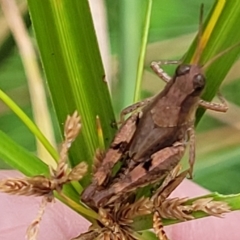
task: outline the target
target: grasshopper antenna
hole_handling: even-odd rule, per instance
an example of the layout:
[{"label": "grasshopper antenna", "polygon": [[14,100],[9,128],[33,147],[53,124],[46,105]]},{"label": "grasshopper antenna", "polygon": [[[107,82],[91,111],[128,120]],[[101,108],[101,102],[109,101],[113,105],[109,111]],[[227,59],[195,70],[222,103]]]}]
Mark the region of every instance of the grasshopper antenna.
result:
[{"label": "grasshopper antenna", "polygon": [[202,51],[201,42],[202,35],[203,19],[204,6],[205,5],[201,4],[200,8],[199,25],[197,41],[197,48],[192,60],[192,62],[198,65],[199,64],[200,56]]},{"label": "grasshopper antenna", "polygon": [[[203,50],[202,37],[203,20],[204,4],[201,4],[200,9],[199,26],[197,41],[197,48],[195,53],[192,59],[192,63],[199,65],[200,57]],[[208,68],[211,64],[224,55],[235,48],[240,46],[240,41],[232,46],[224,50],[216,55],[203,65],[202,68],[204,70]]]},{"label": "grasshopper antenna", "polygon": [[239,47],[240,46],[240,42],[237,43],[230,47],[224,50],[216,55],[203,65],[202,69],[204,70],[207,69],[207,66],[208,68],[211,64],[224,55],[237,47]]}]

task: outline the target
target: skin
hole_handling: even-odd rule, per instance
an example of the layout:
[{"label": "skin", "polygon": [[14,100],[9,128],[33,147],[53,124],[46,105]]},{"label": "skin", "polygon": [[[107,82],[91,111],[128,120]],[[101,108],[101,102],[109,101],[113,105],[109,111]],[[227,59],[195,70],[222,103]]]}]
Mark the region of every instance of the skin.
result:
[{"label": "skin", "polygon": [[[226,215],[223,219],[211,217],[165,227],[165,229],[170,239],[186,240],[190,239],[199,240],[205,239],[208,240],[223,240],[228,239],[235,240],[239,240],[239,226],[240,212],[236,211]],[[0,225],[0,239],[10,240],[15,239],[25,239],[25,232],[29,224],[36,216],[41,198],[20,196],[13,196],[2,193],[0,193],[0,204],[1,208]],[[79,233],[87,230],[89,224],[86,220],[57,200],[56,202],[48,205],[41,223],[38,240],[43,240],[47,239],[52,240],[67,240],[79,235]],[[208,193],[208,191],[195,184],[185,179],[182,184],[177,188],[171,196],[174,197],[186,197],[184,196],[194,197]],[[20,177],[21,175],[15,171],[0,171],[0,179],[11,177]]]}]

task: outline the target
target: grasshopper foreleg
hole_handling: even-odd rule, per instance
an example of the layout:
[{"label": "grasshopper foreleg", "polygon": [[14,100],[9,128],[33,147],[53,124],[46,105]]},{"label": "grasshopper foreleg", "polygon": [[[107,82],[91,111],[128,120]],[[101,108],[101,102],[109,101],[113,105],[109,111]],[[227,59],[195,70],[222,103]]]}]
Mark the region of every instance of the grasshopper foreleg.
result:
[{"label": "grasshopper foreleg", "polygon": [[[167,83],[171,80],[171,77],[159,66],[163,65],[174,64],[178,64],[181,62],[176,60],[172,60],[166,61],[166,60],[164,61],[152,62],[151,65],[151,67],[156,74],[164,81]],[[124,116],[136,110],[137,109],[142,107],[150,103],[154,97],[150,97],[152,98],[147,98],[141,101],[129,106],[122,110],[121,114],[120,115],[120,123],[123,123],[124,121]]]},{"label": "grasshopper foreleg", "polygon": [[164,61],[152,62],[151,65],[152,70],[165,82],[168,83],[171,79],[171,77],[165,72],[164,71],[160,66],[163,65],[175,64],[179,64],[180,62],[181,61],[173,60],[166,60]]},{"label": "grasshopper foreleg", "polygon": [[199,106],[204,107],[204,108],[220,112],[226,112],[228,110],[228,106],[226,101],[222,95],[218,92],[217,95],[221,103],[214,103],[205,101],[201,99],[199,102]]},{"label": "grasshopper foreleg", "polygon": [[[152,62],[151,65],[152,70],[164,81],[167,83],[171,80],[171,77],[159,66],[163,65],[174,64],[179,64],[180,62],[181,61],[173,60],[163,60],[165,61]],[[120,123],[123,123],[124,121],[124,116],[136,110],[137,109],[142,107],[150,103],[154,97],[150,97],[152,98],[147,98],[142,101],[138,102],[123,109],[120,115]]]}]

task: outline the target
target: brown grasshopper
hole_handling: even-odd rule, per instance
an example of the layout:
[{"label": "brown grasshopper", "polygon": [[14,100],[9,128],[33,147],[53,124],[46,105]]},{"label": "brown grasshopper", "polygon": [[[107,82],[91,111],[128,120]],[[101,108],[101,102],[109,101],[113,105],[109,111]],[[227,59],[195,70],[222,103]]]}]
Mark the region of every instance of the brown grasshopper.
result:
[{"label": "brown grasshopper", "polygon": [[[199,106],[216,111],[225,112],[228,108],[223,98],[219,96],[221,104],[206,102],[200,98],[205,86],[205,78],[202,72],[202,67],[196,64],[190,65],[184,64],[180,64],[175,71],[175,75],[171,78],[164,72],[160,66],[164,64],[177,63],[177,61],[165,62],[153,62],[151,66],[155,73],[167,83],[163,91],[158,94],[154,97],[133,105],[122,111],[121,116],[143,106],[141,112],[134,113],[125,121],[116,135],[100,166],[94,175],[92,184],[82,193],[82,200],[86,203],[92,201],[93,205],[97,206],[102,205],[105,200],[113,195],[125,190],[119,185],[124,183],[125,189],[132,189],[131,185],[135,187],[139,184],[142,185],[143,179],[153,181],[164,176],[163,172],[168,172],[175,167],[182,157],[183,150],[166,158],[163,153],[167,149],[175,149],[174,145],[184,145],[190,139],[190,155],[189,159],[190,167],[190,175],[191,177],[195,158],[195,139],[194,130],[195,112]],[[112,170],[115,164],[123,158],[127,164],[128,173],[117,183],[112,188],[106,187]],[[137,171],[139,175],[145,174],[138,182],[132,177]]]},{"label": "brown grasshopper", "polygon": [[[199,65],[199,59],[201,50],[199,37],[195,61],[191,64],[180,64],[179,61],[166,61],[152,62],[151,67],[156,74],[167,83],[163,91],[151,98],[146,99],[142,102],[136,103],[122,111],[121,116],[121,121],[123,123],[108,150],[102,160],[101,165],[97,169],[93,176],[92,184],[86,188],[81,197],[82,201],[95,207],[104,206],[115,194],[117,197],[123,193],[130,192],[134,189],[152,182],[155,182],[165,177],[167,173],[173,169],[181,159],[188,141],[190,142],[189,153],[190,177],[192,177],[193,167],[195,159],[195,134],[194,129],[195,115],[196,111],[199,106],[204,108],[222,112],[226,112],[228,108],[224,99],[218,94],[221,103],[213,103],[204,101],[200,98],[205,86],[205,78],[203,72],[203,67]],[[173,77],[169,77],[160,66],[167,64],[179,64],[177,68]],[[204,66],[205,67],[230,50],[239,45],[239,43],[222,52],[217,55]],[[113,168],[120,161],[123,163],[122,168],[115,176],[111,176]],[[131,115],[126,121],[123,121],[125,115],[136,110],[140,110]],[[199,36],[201,36],[201,19],[200,20]],[[203,9],[201,7],[201,18]]]}]

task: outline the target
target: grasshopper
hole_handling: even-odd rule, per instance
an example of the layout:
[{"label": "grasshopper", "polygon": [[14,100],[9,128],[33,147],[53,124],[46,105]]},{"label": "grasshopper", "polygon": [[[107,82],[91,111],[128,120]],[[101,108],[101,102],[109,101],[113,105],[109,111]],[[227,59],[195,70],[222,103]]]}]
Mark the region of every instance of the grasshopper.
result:
[{"label": "grasshopper", "polygon": [[[228,108],[223,98],[219,94],[220,103],[212,103],[204,101],[200,98],[205,86],[205,78],[202,72],[202,67],[197,64],[190,65],[184,64],[180,64],[175,71],[175,75],[171,78],[164,72],[160,66],[164,64],[177,63],[177,61],[163,61],[161,62],[153,62],[151,66],[154,72],[167,83],[163,91],[158,94],[154,97],[133,105],[122,111],[121,117],[126,114],[142,107],[141,111],[132,114],[121,126],[103,160],[101,165],[97,170],[93,177],[93,183],[82,193],[82,200],[86,203],[93,200],[95,207],[103,204],[101,199],[105,199],[124,190],[122,187],[114,187],[109,189],[107,186],[112,169],[119,160],[124,159],[127,164],[128,171],[118,184],[123,183],[126,189],[131,189],[131,183],[136,187],[138,183],[135,178],[134,184],[128,179],[133,179],[132,175],[138,171],[139,175],[145,174],[144,179],[153,178],[152,168],[154,172],[155,180],[162,176],[162,173],[170,170],[175,167],[182,157],[183,150],[166,158],[163,153],[167,149],[175,149],[174,144],[179,143],[183,146],[188,140],[190,143],[189,153],[190,175],[191,177],[195,158],[195,135],[194,131],[195,113],[199,106],[209,109],[222,112],[226,112]],[[142,177],[139,183],[142,186]],[[157,161],[155,155],[159,156]]]},{"label": "grasshopper", "polygon": [[[130,192],[136,188],[158,180],[165,177],[167,173],[173,169],[181,159],[185,150],[186,144],[189,141],[189,166],[190,164],[189,174],[191,179],[195,160],[195,134],[194,127],[196,110],[199,107],[221,112],[227,112],[228,108],[227,104],[220,94],[217,94],[221,103],[213,103],[202,100],[201,95],[205,87],[205,77],[203,73],[204,68],[224,54],[240,44],[239,43],[218,54],[204,66],[200,66],[199,61],[201,48],[200,47],[200,37],[197,48],[197,55],[195,62],[191,64],[179,64],[179,61],[160,61],[151,63],[151,68],[166,84],[165,88],[159,93],[153,97],[134,104],[123,110],[120,117],[122,124],[113,141],[102,160],[101,166],[97,170],[93,176],[92,182],[84,191],[81,197],[82,201],[95,207],[104,206],[114,195],[118,196],[123,193]],[[163,71],[162,66],[167,64],[178,64],[174,76],[170,77]],[[121,169],[115,176],[110,176],[114,167],[120,160],[125,170]],[[129,113],[133,114],[124,121],[124,116]],[[201,36],[201,19],[200,17],[200,23],[199,36]],[[200,16],[202,18],[202,8]]]}]

